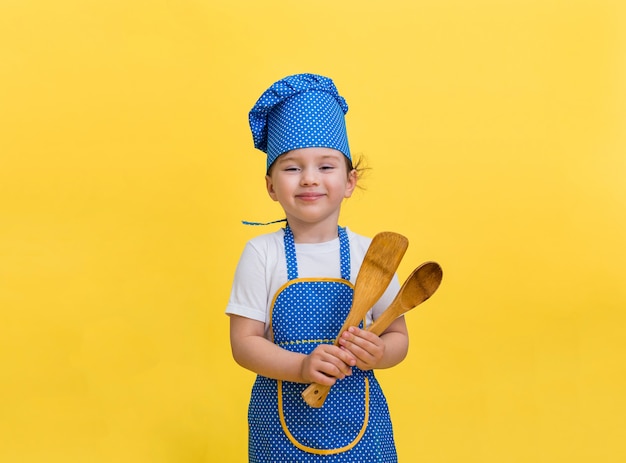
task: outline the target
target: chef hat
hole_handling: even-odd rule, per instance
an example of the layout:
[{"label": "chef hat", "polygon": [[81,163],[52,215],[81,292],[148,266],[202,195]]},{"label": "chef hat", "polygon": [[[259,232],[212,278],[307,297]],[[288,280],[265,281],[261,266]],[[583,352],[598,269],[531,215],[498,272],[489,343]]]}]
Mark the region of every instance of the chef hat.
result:
[{"label": "chef hat", "polygon": [[279,80],[263,93],[249,113],[249,121],[255,148],[267,153],[267,166],[268,170],[277,157],[290,150],[309,147],[323,147],[336,149],[351,159],[344,116],[348,109],[345,99],[340,96],[332,80],[323,76],[312,74],[297,74]]}]

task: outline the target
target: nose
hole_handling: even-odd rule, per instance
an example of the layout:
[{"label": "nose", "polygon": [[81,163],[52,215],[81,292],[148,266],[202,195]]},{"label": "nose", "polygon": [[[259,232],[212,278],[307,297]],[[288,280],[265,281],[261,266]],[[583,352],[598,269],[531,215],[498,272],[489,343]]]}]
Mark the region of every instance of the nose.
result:
[{"label": "nose", "polygon": [[306,168],[302,170],[301,181],[301,185],[305,186],[316,185],[319,183],[319,179],[317,169],[313,168]]}]

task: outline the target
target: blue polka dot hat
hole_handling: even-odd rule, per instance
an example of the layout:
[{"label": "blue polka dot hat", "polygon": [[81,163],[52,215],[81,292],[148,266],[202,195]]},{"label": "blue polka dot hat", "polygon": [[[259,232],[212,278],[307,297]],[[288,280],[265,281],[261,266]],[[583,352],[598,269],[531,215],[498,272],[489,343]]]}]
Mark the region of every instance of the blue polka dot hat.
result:
[{"label": "blue polka dot hat", "polygon": [[267,166],[268,170],[277,157],[290,150],[309,147],[323,147],[336,149],[351,159],[344,116],[348,110],[348,106],[344,98],[340,96],[332,80],[323,76],[312,74],[297,74],[279,80],[263,93],[249,113],[249,120],[255,147],[267,154]]}]

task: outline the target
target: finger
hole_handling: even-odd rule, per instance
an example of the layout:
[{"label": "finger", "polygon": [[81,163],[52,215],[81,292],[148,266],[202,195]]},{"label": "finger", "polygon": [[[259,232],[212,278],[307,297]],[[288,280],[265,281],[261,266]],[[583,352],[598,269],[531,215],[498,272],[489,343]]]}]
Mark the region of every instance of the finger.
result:
[{"label": "finger", "polygon": [[357,364],[356,366],[362,369],[366,366],[368,368],[375,363],[378,353],[379,347],[375,344],[367,340],[353,336],[344,336],[340,341],[341,346],[352,353],[357,359]]},{"label": "finger", "polygon": [[349,352],[336,346],[328,346],[325,348],[320,348],[319,350],[313,358],[315,360],[316,369],[327,375],[335,377],[342,378],[352,373],[351,367],[356,365],[356,358]]},{"label": "finger", "polygon": [[319,365],[318,371],[327,376],[338,379],[342,379],[344,378],[352,373],[351,368],[341,361],[336,358],[331,358],[326,360]]},{"label": "finger", "polygon": [[348,369],[356,364],[356,358],[348,351],[344,349],[340,346],[335,346],[333,345],[328,347],[326,354],[338,360],[344,364]]},{"label": "finger", "polygon": [[332,386],[337,382],[338,378],[331,376],[329,376],[321,372],[315,371],[310,377],[309,382],[316,383],[320,385],[328,386]]},{"label": "finger", "polygon": [[362,339],[369,342],[373,344],[378,344],[380,340],[379,336],[367,330],[361,329],[357,327],[351,327],[342,334],[347,334],[351,335],[351,339]]},{"label": "finger", "polygon": [[347,348],[356,355],[359,356],[355,350],[353,349],[357,348],[362,350],[368,352],[375,348],[376,344],[369,340],[363,337],[360,337],[357,332],[347,331],[341,335],[339,342],[340,345]]}]

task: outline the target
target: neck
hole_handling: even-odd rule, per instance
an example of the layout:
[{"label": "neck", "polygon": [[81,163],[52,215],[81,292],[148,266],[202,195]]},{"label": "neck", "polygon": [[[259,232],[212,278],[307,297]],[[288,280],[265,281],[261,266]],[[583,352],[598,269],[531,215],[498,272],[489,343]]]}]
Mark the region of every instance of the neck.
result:
[{"label": "neck", "polygon": [[296,243],[319,243],[331,241],[338,237],[338,225],[336,221],[328,224],[321,223],[315,224],[305,224],[293,223],[289,220],[289,226],[291,229]]}]

